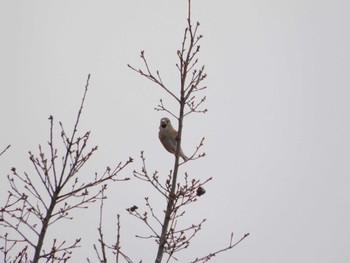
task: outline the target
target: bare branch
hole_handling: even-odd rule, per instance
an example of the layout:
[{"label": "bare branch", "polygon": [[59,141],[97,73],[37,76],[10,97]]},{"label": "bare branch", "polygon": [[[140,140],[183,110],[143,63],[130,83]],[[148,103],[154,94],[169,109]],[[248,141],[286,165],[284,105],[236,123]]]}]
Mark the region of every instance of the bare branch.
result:
[{"label": "bare branch", "polygon": [[106,197],[105,198],[104,192],[106,188],[106,185],[103,185],[101,189],[101,200],[99,214],[99,225],[98,229],[100,246],[102,255],[101,259],[99,255],[98,256],[100,262],[107,263],[106,250],[106,245],[104,239],[102,228],[103,216],[103,202]]},{"label": "bare branch", "polygon": [[205,256],[200,258],[196,258],[193,262],[192,260],[191,263],[203,262],[207,262],[208,261],[213,257],[217,256],[220,253],[224,252],[233,248],[236,246],[247,237],[249,236],[249,233],[246,233],[241,239],[234,243],[233,240],[233,233],[231,233],[230,241],[228,246],[222,249],[218,250],[214,252],[212,252]]},{"label": "bare branch", "polygon": [[6,152],[11,146],[12,145],[8,145],[1,153],[0,151],[0,156]]},{"label": "bare branch", "polygon": [[158,173],[159,172],[155,171],[152,176],[149,176],[146,166],[146,158],[144,157],[144,153],[142,150],[140,158],[142,159],[142,165],[141,172],[139,172],[135,170],[133,172],[134,176],[139,179],[150,183],[155,189],[165,197],[167,197],[167,190],[159,181]]},{"label": "bare branch", "polygon": [[164,106],[162,99],[160,99],[160,104],[157,105],[157,107],[153,108],[157,111],[164,111],[168,113],[174,117],[174,118],[178,119],[178,117]]},{"label": "bare branch", "polygon": [[137,69],[132,66],[128,64],[128,67],[145,77],[147,78],[158,85],[162,88],[176,100],[180,103],[180,99],[170,91],[162,81],[160,74],[158,70],[156,72],[157,77],[155,77],[153,73],[151,71],[144,53],[144,51],[141,51],[141,55],[140,56],[142,59],[147,72],[146,73],[140,69]]},{"label": "bare branch", "polygon": [[[201,153],[198,154],[199,150],[203,147],[204,143],[205,137],[203,137],[200,142],[198,146],[196,146],[196,150],[194,152],[189,158],[189,160],[193,161],[194,160],[205,157],[206,155],[206,153],[205,152]],[[181,166],[183,164],[182,162]]]}]

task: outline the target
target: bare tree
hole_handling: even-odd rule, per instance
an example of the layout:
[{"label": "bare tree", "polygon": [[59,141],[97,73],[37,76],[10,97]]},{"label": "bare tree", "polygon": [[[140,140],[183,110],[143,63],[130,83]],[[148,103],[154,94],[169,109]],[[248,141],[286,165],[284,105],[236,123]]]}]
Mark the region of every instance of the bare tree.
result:
[{"label": "bare tree", "polygon": [[[200,95],[207,87],[202,84],[206,77],[205,66],[198,66],[198,55],[200,51],[200,41],[203,37],[198,33],[200,22],[193,24],[191,18],[191,0],[188,0],[188,5],[187,26],[185,29],[181,46],[177,53],[179,61],[176,65],[180,76],[179,87],[178,91],[174,91],[162,80],[160,72],[152,70],[143,50],[140,55],[144,65],[143,69],[137,68],[127,65],[133,70],[156,84],[178,103],[178,113],[173,112],[166,107],[161,99],[159,105],[154,109],[165,112],[177,119],[178,123],[178,133],[174,163],[173,169],[169,173],[168,178],[164,185],[160,180],[157,172],[150,174],[146,167],[146,160],[143,152],[141,152],[142,167],[140,171],[134,171],[135,177],[151,184],[160,194],[165,199],[167,204],[165,209],[164,218],[156,214],[150,201],[149,198],[145,198],[146,204],[146,212],[138,212],[136,205],[128,209],[129,213],[144,222],[151,232],[150,236],[140,238],[154,238],[158,244],[158,249],[155,261],[157,263],[163,262],[163,257],[166,252],[168,256],[165,262],[169,262],[177,252],[188,248],[192,239],[202,227],[205,219],[198,223],[194,223],[187,227],[180,228],[178,223],[185,214],[187,205],[197,201],[199,196],[205,193],[203,185],[210,181],[213,178],[209,178],[203,181],[195,179],[191,179],[188,173],[186,172],[182,183],[178,178],[180,166],[187,162],[180,162],[179,158],[184,119],[190,114],[195,113],[206,113],[207,109],[203,107],[206,99],[206,95]],[[230,249],[234,247],[250,234],[245,234],[238,242],[234,243],[233,238],[233,234],[231,234],[229,245],[224,248],[200,258],[196,258],[193,262],[205,262],[217,254]],[[189,158],[188,162],[204,157],[205,153],[201,151],[204,140],[204,136]],[[161,232],[157,231],[160,226]]]},{"label": "bare tree", "polygon": [[[79,172],[95,152],[98,146],[88,148],[89,132],[78,135],[78,128],[89,85],[90,75],[89,73],[86,83],[84,92],[77,116],[72,130],[69,134],[60,121],[60,139],[63,146],[63,153],[60,158],[54,131],[54,118],[50,115],[50,132],[47,150],[40,145],[38,155],[29,151],[29,158],[34,170],[34,174],[25,172],[24,174],[18,173],[16,168],[12,168],[12,174],[7,176],[10,187],[5,205],[0,209],[0,225],[2,229],[0,236],[2,243],[0,250],[4,257],[3,263],[26,262],[38,263],[40,259],[46,262],[67,262],[71,255],[73,249],[79,247],[80,237],[73,241],[59,240],[59,236],[50,241],[45,239],[52,225],[64,219],[72,219],[71,212],[76,209],[85,208],[90,204],[104,197],[103,193],[109,181],[125,181],[129,178],[119,178],[120,171],[133,161],[130,157],[125,163],[120,162],[114,169],[107,167],[102,175],[96,174],[88,181],[89,176],[80,176]],[[50,247],[43,245],[51,243]]]}]

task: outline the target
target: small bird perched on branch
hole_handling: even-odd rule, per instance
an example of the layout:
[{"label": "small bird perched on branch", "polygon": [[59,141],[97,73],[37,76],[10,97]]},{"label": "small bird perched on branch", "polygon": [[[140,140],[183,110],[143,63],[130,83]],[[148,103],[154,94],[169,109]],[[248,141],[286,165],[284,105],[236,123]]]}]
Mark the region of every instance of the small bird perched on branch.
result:
[{"label": "small bird perched on branch", "polygon": [[[175,154],[177,145],[177,140],[176,140],[178,135],[177,131],[173,128],[171,123],[169,119],[165,117],[160,120],[160,123],[158,136],[162,144],[167,151],[173,154]],[[179,155],[184,161],[188,161],[188,157],[184,154],[181,148],[180,147]]]}]

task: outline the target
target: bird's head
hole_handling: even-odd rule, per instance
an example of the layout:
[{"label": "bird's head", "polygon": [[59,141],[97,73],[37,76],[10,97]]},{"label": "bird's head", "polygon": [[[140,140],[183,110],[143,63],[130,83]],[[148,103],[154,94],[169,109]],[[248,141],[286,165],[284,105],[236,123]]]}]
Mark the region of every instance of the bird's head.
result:
[{"label": "bird's head", "polygon": [[167,126],[172,124],[171,123],[169,119],[165,117],[161,119],[160,122],[160,127],[158,128],[162,129],[166,129],[164,128],[169,127]]}]

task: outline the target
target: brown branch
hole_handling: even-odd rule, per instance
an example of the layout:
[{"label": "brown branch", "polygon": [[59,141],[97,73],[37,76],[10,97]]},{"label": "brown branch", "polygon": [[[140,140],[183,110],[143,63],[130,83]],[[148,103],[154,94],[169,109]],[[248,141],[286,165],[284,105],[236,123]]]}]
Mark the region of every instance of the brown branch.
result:
[{"label": "brown branch", "polygon": [[193,161],[194,160],[205,157],[206,155],[206,153],[204,152],[197,155],[197,154],[202,147],[203,147],[204,143],[205,137],[203,137],[200,142],[198,146],[196,146],[196,150],[194,152],[189,158],[189,160]]},{"label": "brown branch", "polygon": [[107,263],[106,250],[106,245],[104,239],[102,228],[103,216],[103,202],[106,197],[105,198],[104,192],[106,189],[106,185],[103,185],[101,189],[101,199],[99,213],[99,224],[98,228],[100,247],[101,247],[102,259],[99,258],[101,263]]},{"label": "brown branch", "polygon": [[164,111],[168,113],[174,117],[174,118],[178,119],[178,117],[164,106],[162,99],[160,99],[160,104],[157,105],[157,107],[153,108],[157,111]]},{"label": "brown branch", "polygon": [[[150,229],[153,234],[154,235],[144,236],[136,235],[136,237],[141,238],[146,238],[146,239],[150,238],[154,238],[159,239],[160,237],[156,230],[155,229],[151,224],[148,219],[148,214],[149,213],[145,212],[142,214],[139,213],[136,206],[133,206],[133,207],[126,209],[129,213],[130,214],[137,218],[145,223],[148,228]],[[146,202],[148,202],[148,198],[145,198]],[[157,222],[161,224],[159,220]],[[151,213],[153,212],[152,210]]]},{"label": "brown branch", "polygon": [[205,256],[200,258],[196,258],[193,262],[192,260],[191,263],[204,262],[205,262],[209,261],[212,257],[216,256],[220,253],[224,252],[231,249],[235,247],[247,237],[249,236],[249,233],[246,233],[241,239],[234,243],[233,240],[233,233],[231,233],[230,241],[228,246],[222,249],[218,250],[214,252],[212,252]]},{"label": "brown branch", "polygon": [[157,69],[156,75],[157,73],[157,77],[155,77],[151,71],[144,53],[144,51],[141,51],[140,57],[141,57],[143,61],[146,68],[147,73],[143,72],[141,69],[137,69],[132,66],[128,64],[127,66],[138,73],[155,83],[161,87],[177,101],[180,103],[180,99],[166,87],[162,81],[159,71]]},{"label": "brown branch", "polygon": [[137,178],[144,181],[148,182],[160,193],[165,197],[167,197],[166,190],[167,192],[167,189],[163,187],[161,183],[159,182],[158,173],[157,171],[154,172],[152,176],[149,176],[146,166],[146,158],[144,157],[144,153],[145,152],[141,151],[141,155],[140,157],[142,161],[142,165],[141,172],[139,172],[135,170],[133,171],[133,175]]},{"label": "brown branch", "polygon": [[1,153],[0,151],[0,156],[6,152],[11,146],[12,145],[8,145]]}]

